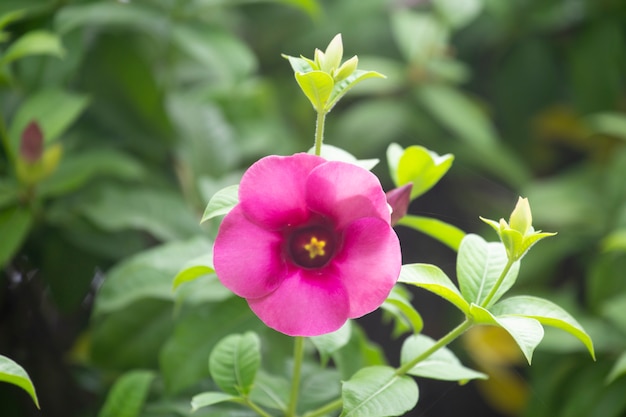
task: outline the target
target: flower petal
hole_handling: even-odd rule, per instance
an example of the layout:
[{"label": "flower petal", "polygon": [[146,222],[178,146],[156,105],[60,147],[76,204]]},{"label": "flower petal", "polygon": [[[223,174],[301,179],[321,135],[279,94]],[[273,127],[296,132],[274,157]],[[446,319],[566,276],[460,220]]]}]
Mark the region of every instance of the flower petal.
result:
[{"label": "flower petal", "polygon": [[236,294],[242,297],[263,297],[272,291],[279,285],[286,274],[288,267],[282,259],[281,252],[283,238],[280,233],[266,230],[253,223],[244,215],[241,205],[237,205],[225,217],[219,229],[214,246],[214,266],[218,277],[223,284]]},{"label": "flower petal", "polygon": [[247,170],[242,179],[239,190],[240,202],[246,215],[253,221],[269,229],[277,229],[290,224],[300,224],[306,221],[309,215],[305,202],[305,182],[308,175],[313,168],[325,162],[322,157],[301,153],[290,156],[270,156],[263,158],[255,163]]},{"label": "flower petal", "polygon": [[318,271],[296,270],[294,274],[286,278],[276,290],[265,297],[256,299],[248,299],[248,303],[256,315],[268,326],[282,333],[292,336],[314,336],[329,333],[340,328],[348,318],[349,306],[348,296],[344,287],[331,268],[323,268],[323,274]]},{"label": "flower petal", "polygon": [[349,224],[344,231],[344,242],[342,250],[333,261],[336,268],[341,271],[341,278],[350,298],[350,318],[356,318],[368,313],[379,307],[387,297],[395,284],[400,273],[402,259],[398,237],[390,226],[386,222],[376,218],[363,218]]},{"label": "flower petal", "polygon": [[377,177],[370,172],[355,165],[336,161],[329,161],[313,169],[306,182],[306,202],[311,210],[330,217],[334,220],[337,228],[341,229],[354,220],[363,217],[377,217],[389,223],[390,219],[390,211],[388,207],[385,194]]}]

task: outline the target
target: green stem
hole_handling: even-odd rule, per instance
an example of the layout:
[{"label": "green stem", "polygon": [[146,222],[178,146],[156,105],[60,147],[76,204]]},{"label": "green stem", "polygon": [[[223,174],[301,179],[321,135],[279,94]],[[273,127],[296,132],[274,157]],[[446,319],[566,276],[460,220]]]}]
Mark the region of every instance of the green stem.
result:
[{"label": "green stem", "polygon": [[259,406],[248,398],[245,398],[245,400],[244,404],[251,409],[256,412],[259,416],[264,417],[273,417],[269,413],[264,410]]},{"label": "green stem", "polygon": [[343,402],[341,398],[338,399],[323,406],[317,409],[305,414],[304,417],[320,417],[329,413],[333,411],[339,410],[343,407]]},{"label": "green stem", "polygon": [[415,366],[438,350],[446,346],[461,335],[472,326],[474,320],[467,318],[462,323],[442,338],[438,340],[435,344],[412,360],[406,363],[397,369],[395,373],[400,376],[405,374]]},{"label": "green stem", "polygon": [[325,123],[326,112],[322,111],[318,111],[317,114],[316,124],[315,139],[315,155],[320,156],[321,154],[321,147],[323,142]]},{"label": "green stem", "polygon": [[295,337],[294,352],[294,365],[290,399],[286,415],[288,417],[294,417],[296,414],[297,403],[299,394],[299,390],[300,378],[302,363],[304,354],[304,337]]},{"label": "green stem", "polygon": [[481,304],[481,308],[482,307],[486,308],[497,292],[501,285],[504,279],[508,273],[515,261],[509,258],[506,265],[503,270],[495,284],[491,289],[487,296]]}]

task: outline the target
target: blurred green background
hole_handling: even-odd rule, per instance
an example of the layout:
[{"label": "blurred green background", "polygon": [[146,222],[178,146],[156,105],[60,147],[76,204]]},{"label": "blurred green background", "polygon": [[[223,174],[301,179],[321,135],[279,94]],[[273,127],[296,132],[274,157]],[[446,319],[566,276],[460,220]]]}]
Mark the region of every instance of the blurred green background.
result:
[{"label": "blurred green background", "polygon": [[[626,415],[626,161],[626,3],[621,0],[128,0],[1,0],[0,17],[0,353],[20,363],[31,375],[41,402],[40,412],[20,389],[0,383],[0,416],[189,416],[189,398],[207,384],[206,358],[215,342],[229,332],[261,327],[241,303],[208,278],[173,294],[171,280],[186,262],[209,252],[218,221],[200,227],[199,220],[212,193],[238,181],[244,169],[261,156],[306,151],[312,144],[315,113],[296,85],[291,68],[280,54],[313,56],[315,47],[323,49],[334,35],[342,32],[346,57],[358,54],[360,68],[385,73],[387,80],[368,80],[354,89],[328,116],[326,141],[360,157],[382,159],[375,171],[387,189],[391,186],[383,156],[388,143],[425,146],[440,154],[453,153],[456,161],[443,182],[413,205],[410,212],[432,216],[495,240],[477,216],[500,218],[511,212],[518,195],[529,197],[536,227],[559,234],[534,248],[524,261],[518,291],[550,298],[573,313],[593,337],[599,358],[594,364],[580,345],[561,333],[547,333],[529,369],[503,335],[489,328],[472,332],[453,348],[471,365],[491,374],[491,381],[460,387],[451,383],[420,383],[422,394],[414,416],[448,416],[617,417]],[[399,228],[406,262],[432,262],[453,274],[455,254],[430,238]],[[440,301],[416,293],[415,305],[425,318],[427,335],[442,336],[457,319]],[[398,342],[378,313],[360,321],[367,334],[383,347],[389,361],[397,364]],[[263,337],[277,347],[263,356],[269,369],[281,369],[291,349],[285,339],[268,331]],[[115,382],[133,387],[125,415],[105,400]],[[308,379],[321,401],[330,394],[323,387],[337,375],[328,370]],[[248,416],[240,410],[218,408],[196,416]]]}]

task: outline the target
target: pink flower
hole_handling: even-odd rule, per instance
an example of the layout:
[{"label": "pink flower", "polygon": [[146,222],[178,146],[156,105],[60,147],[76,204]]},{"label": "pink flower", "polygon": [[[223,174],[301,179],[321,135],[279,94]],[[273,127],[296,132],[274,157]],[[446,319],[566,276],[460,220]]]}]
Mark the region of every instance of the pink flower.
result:
[{"label": "pink flower", "polygon": [[269,327],[290,336],[313,336],[335,331],[349,319],[365,315],[381,305],[397,280],[401,265],[400,243],[390,224],[390,214],[385,195],[377,178],[370,172],[351,164],[327,160],[308,154],[297,154],[288,157],[272,156],[266,157],[253,164],[243,177],[239,189],[239,202],[222,222],[215,242],[214,261],[215,270],[222,283],[236,294],[247,299],[252,310]]}]

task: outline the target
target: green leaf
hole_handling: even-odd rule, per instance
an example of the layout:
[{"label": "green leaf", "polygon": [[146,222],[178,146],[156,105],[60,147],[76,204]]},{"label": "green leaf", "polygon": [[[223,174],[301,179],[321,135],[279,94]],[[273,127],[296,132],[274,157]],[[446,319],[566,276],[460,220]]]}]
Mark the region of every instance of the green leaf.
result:
[{"label": "green leaf", "polygon": [[141,299],[148,298],[167,300],[173,300],[172,285],[172,279],[181,269],[187,260],[203,255],[211,253],[211,243],[203,238],[197,238],[188,241],[168,243],[140,253],[126,259],[115,266],[107,273],[107,277],[99,291],[94,308],[94,316],[116,311]]},{"label": "green leaf", "polygon": [[5,265],[14,255],[20,247],[27,236],[33,222],[33,217],[30,212],[20,207],[14,207],[0,211],[0,266]]},{"label": "green leaf", "polygon": [[136,180],[144,177],[145,169],[137,160],[121,152],[110,149],[93,149],[82,153],[65,155],[60,164],[53,174],[41,182],[38,186],[38,193],[40,197],[51,197],[66,194],[83,186],[91,180],[97,177],[108,177],[129,180]]},{"label": "green leaf", "polygon": [[320,355],[322,364],[326,364],[331,354],[340,349],[348,343],[350,339],[352,330],[351,322],[349,319],[341,328],[336,331],[323,335],[311,337],[309,339],[317,349]]},{"label": "green leaf", "polygon": [[434,0],[433,4],[435,8],[448,24],[453,28],[458,29],[468,24],[481,12],[483,5],[483,0]]},{"label": "green leaf", "polygon": [[29,97],[19,108],[13,119],[12,123],[9,129],[9,138],[11,142],[11,149],[15,154],[19,148],[19,145],[23,131],[30,122],[36,121],[42,130],[45,143],[50,143],[60,137],[81,114],[85,109],[89,102],[86,96],[67,92],[57,89],[40,90],[36,95]]},{"label": "green leaf", "polygon": [[[330,161],[338,161],[350,163],[359,166],[364,169],[371,170],[379,163],[379,159],[368,159],[358,160],[355,156],[341,148],[323,143],[321,149],[320,156]],[[310,154],[315,154],[315,147],[311,147],[307,152]]]},{"label": "green leaf", "polygon": [[50,32],[42,30],[35,30],[27,33],[19,38],[8,47],[5,52],[0,58],[0,66],[9,64],[14,61],[30,55],[50,55],[62,58],[65,52],[58,36]]},{"label": "green leaf", "polygon": [[260,366],[261,359],[260,348],[260,339],[254,332],[248,332],[247,333],[230,335],[218,342],[211,354],[209,358],[209,367],[211,375],[215,383],[225,392],[234,395],[239,395],[246,396],[249,394],[254,382],[256,374]]},{"label": "green leaf", "polygon": [[425,63],[444,54],[447,44],[449,35],[448,30],[445,26],[435,15],[428,13],[410,12],[403,8],[392,14],[391,25],[392,32],[399,49],[407,61],[421,63]]},{"label": "green leaf", "polygon": [[306,73],[295,73],[295,77],[297,82],[304,93],[310,101],[314,108],[319,113],[325,113],[329,110],[327,104],[333,91],[334,81],[330,75],[321,71],[311,71]]},{"label": "green leaf", "polygon": [[393,335],[398,336],[408,331],[415,333],[421,332],[423,325],[423,320],[421,316],[408,300],[409,293],[403,286],[399,285],[394,286],[390,294],[381,306],[383,310],[390,313],[396,320],[396,325],[394,329]]},{"label": "green leaf", "polygon": [[[457,275],[461,291],[466,301],[480,305],[486,298],[497,282],[508,261],[506,250],[500,242],[487,243],[482,237],[468,233],[461,243],[458,254],[457,267]],[[494,296],[486,307],[493,305],[515,283],[519,270],[519,262],[515,262],[501,283]]]},{"label": "green leaf", "polygon": [[208,274],[213,274],[215,271],[213,265],[213,257],[212,253],[207,253],[193,259],[186,264],[183,268],[174,278],[172,290],[176,290],[182,283],[189,282]]},{"label": "green leaf", "polygon": [[621,229],[615,230],[607,235],[602,241],[602,246],[603,250],[608,251],[617,251],[626,252],[626,229]]},{"label": "green leaf", "polygon": [[5,178],[0,178],[0,209],[2,209],[17,202],[19,198],[20,192],[19,186],[17,182],[13,179]]},{"label": "green leaf", "polygon": [[404,153],[404,148],[396,143],[392,143],[388,145],[386,152],[386,157],[389,168],[390,175],[394,184],[399,187],[398,169],[399,163],[401,158]]},{"label": "green leaf", "polygon": [[411,200],[416,198],[425,193],[435,185],[446,173],[450,168],[455,157],[450,154],[440,156],[421,146],[410,146],[404,150],[397,164],[397,172],[395,176],[397,182],[396,185],[401,186],[409,183],[413,183],[411,195]]},{"label": "green leaf", "polygon": [[590,337],[579,323],[568,313],[562,308],[548,300],[531,296],[514,296],[501,301],[492,307],[490,311],[497,316],[502,316],[509,315],[526,317],[535,319],[542,324],[561,329],[571,334],[580,340],[587,348],[593,358],[595,359],[593,343]]},{"label": "green leaf", "polygon": [[125,230],[139,230],[148,232],[157,238],[164,241],[189,238],[199,234],[201,230],[195,215],[177,192],[169,189],[153,189],[139,186],[125,187],[113,184],[108,184],[89,190],[89,194],[85,195],[75,210],[94,224],[103,230],[117,232]]},{"label": "green leaf", "polygon": [[497,142],[497,136],[489,119],[478,105],[464,94],[449,86],[434,84],[424,84],[417,89],[417,96],[421,102],[430,112],[437,119],[454,134],[467,143],[482,148],[492,146]]},{"label": "green leaf", "polygon": [[250,399],[259,405],[271,408],[285,411],[289,400],[290,388],[291,386],[289,381],[285,378],[271,375],[259,370],[255,379],[254,385],[250,394]]},{"label": "green leaf", "polygon": [[457,252],[461,243],[466,234],[461,229],[437,219],[427,217],[411,215],[407,215],[399,220],[397,224],[408,227],[423,233],[439,241]]},{"label": "green leaf", "polygon": [[475,304],[471,304],[469,314],[473,319],[476,324],[480,324],[495,325],[503,328],[512,336],[530,365],[534,350],[543,338],[544,332],[543,328],[537,319],[517,316],[500,316],[496,317],[487,310]]},{"label": "green leaf", "polygon": [[136,370],[126,373],[117,380],[111,389],[102,408],[97,417],[138,417],[147,398],[150,386],[156,375],[151,371]]},{"label": "green leaf", "polygon": [[238,195],[239,185],[231,185],[217,192],[210,200],[205,210],[201,220],[201,223],[205,221],[218,216],[227,214],[239,202]]},{"label": "green leaf", "polygon": [[198,394],[192,397],[191,404],[193,412],[201,408],[209,406],[223,402],[236,400],[239,397],[219,392],[203,392],[205,393]]},{"label": "green leaf", "polygon": [[445,299],[454,305],[466,315],[469,311],[469,305],[459,290],[445,273],[435,265],[425,264],[407,264],[402,266],[398,282],[414,285],[427,290]]},{"label": "green leaf", "polygon": [[349,380],[343,383],[342,391],[343,407],[341,417],[370,417],[393,416],[401,415],[414,408],[417,403],[419,394],[416,382],[409,376],[398,376],[393,368],[382,366],[375,366],[361,369]]},{"label": "green leaf", "polygon": [[619,357],[613,366],[605,381],[606,384],[610,384],[622,376],[626,375],[626,350]]},{"label": "green leaf", "polygon": [[28,393],[37,407],[40,408],[35,389],[26,371],[18,364],[6,356],[0,355],[0,381],[8,382],[21,388]]},{"label": "green leaf", "polygon": [[[453,352],[447,348],[443,347],[435,352],[412,368],[408,372],[410,375],[440,380],[459,381],[465,382],[472,379],[488,379],[487,375],[463,366],[459,359],[455,356]],[[407,363],[428,350],[436,343],[432,338],[419,334],[408,337],[402,345],[401,354],[401,364]]]},{"label": "green leaf", "polygon": [[310,61],[304,58],[301,58],[290,56],[282,53],[282,57],[288,60],[295,74],[296,73],[307,73],[318,69],[313,67],[311,64],[312,61]]},{"label": "green leaf", "polygon": [[330,96],[330,100],[326,106],[326,111],[330,111],[341,98],[352,88],[362,81],[372,78],[387,78],[383,75],[375,71],[356,70],[346,78],[335,84],[332,90],[332,94]]},{"label": "green leaf", "polygon": [[622,113],[615,113],[607,112],[605,113],[600,113],[589,116],[584,120],[589,127],[594,133],[606,134],[626,141],[626,115]]},{"label": "green leaf", "polygon": [[178,322],[174,331],[165,345],[161,348],[160,363],[166,386],[170,392],[176,393],[195,384],[203,378],[209,376],[209,369],[207,361],[214,347],[220,340],[229,335],[249,331],[260,331],[264,329],[263,325],[250,310],[245,300],[238,297],[232,297],[217,303],[202,303],[189,310]]}]

